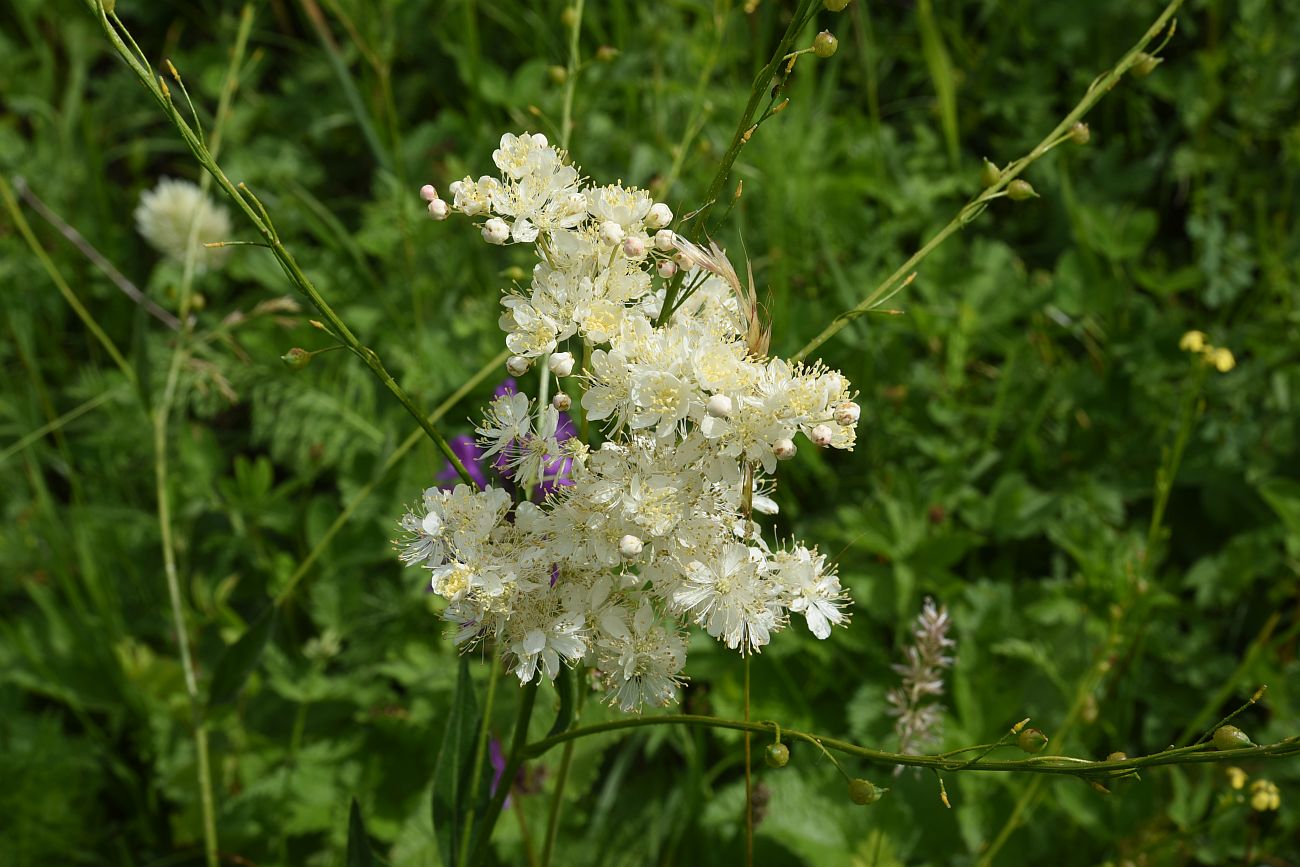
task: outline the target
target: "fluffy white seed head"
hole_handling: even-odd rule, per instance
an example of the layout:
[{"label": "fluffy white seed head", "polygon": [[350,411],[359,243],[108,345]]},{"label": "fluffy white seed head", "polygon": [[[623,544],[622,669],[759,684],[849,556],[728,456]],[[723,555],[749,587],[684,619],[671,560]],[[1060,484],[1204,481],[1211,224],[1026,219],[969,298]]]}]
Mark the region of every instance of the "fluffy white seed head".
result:
[{"label": "fluffy white seed head", "polygon": [[444,200],[438,198],[434,198],[428,202],[427,210],[430,218],[436,221],[442,221],[448,218],[450,210],[448,203]]},{"label": "fluffy white seed head", "polygon": [[435,187],[430,184],[425,184],[420,189],[420,197],[427,202],[432,202],[438,199],[439,197]]},{"label": "fluffy white seed head", "polygon": [[522,356],[512,356],[507,359],[506,366],[508,372],[513,376],[521,376],[527,373],[531,363],[530,359]]},{"label": "fluffy white seed head", "polygon": [[832,441],[834,434],[830,426],[825,424],[818,424],[811,429],[810,438],[817,446],[822,447],[828,446]]},{"label": "fluffy white seed head", "polygon": [[567,377],[572,373],[575,363],[574,355],[568,352],[558,352],[551,355],[549,361],[549,369],[558,377]]},{"label": "fluffy white seed head", "polygon": [[778,460],[788,460],[794,457],[797,452],[797,447],[791,439],[787,438],[783,438],[776,441],[772,446],[773,452]]},{"label": "fluffy white seed head", "polygon": [[510,238],[510,228],[506,222],[499,218],[494,217],[487,220],[484,224],[482,230],[482,236],[488,243],[496,245],[502,245]]},{"label": "fluffy white seed head", "polygon": [[622,226],[611,220],[606,220],[600,224],[598,232],[602,242],[609,245],[616,245],[622,242],[625,236],[625,232]]},{"label": "fluffy white seed head", "polygon": [[673,219],[673,213],[669,207],[662,203],[656,203],[650,209],[646,218],[646,225],[651,228],[660,229],[669,225]]},{"label": "fluffy white seed head", "polygon": [[143,193],[134,214],[138,231],[156,250],[174,261],[183,263],[190,248],[191,228],[194,228],[195,247],[193,254],[196,268],[200,271],[219,267],[229,255],[229,248],[205,248],[204,243],[226,240],[232,231],[228,212],[202,193],[198,185],[186,180],[162,178],[153,189]]},{"label": "fluffy white seed head", "polygon": [[860,407],[855,403],[851,401],[844,401],[837,405],[834,410],[834,416],[835,420],[840,426],[849,427],[856,425],[860,417]]},{"label": "fluffy white seed head", "polygon": [[671,260],[660,260],[656,266],[659,276],[665,279],[671,279],[678,272],[678,267],[676,263]]},{"label": "fluffy white seed head", "polygon": [[625,238],[623,242],[623,251],[626,256],[631,259],[638,260],[644,257],[647,251],[646,244],[643,238],[637,235],[630,235]]},{"label": "fluffy white seed head", "polygon": [[662,252],[670,252],[674,250],[675,234],[672,230],[666,229],[661,229],[655,233],[654,242],[656,249]]},{"label": "fluffy white seed head", "polygon": [[629,534],[624,536],[620,539],[619,546],[619,551],[623,558],[630,560],[640,555],[643,549],[643,543],[641,539],[634,535]]},{"label": "fluffy white seed head", "polygon": [[557,392],[552,399],[552,405],[557,411],[564,412],[568,411],[572,405],[572,400],[569,395],[563,392]]},{"label": "fluffy white seed head", "polygon": [[706,407],[706,413],[713,418],[723,419],[729,417],[733,410],[733,403],[731,398],[724,394],[715,394],[709,398]]}]

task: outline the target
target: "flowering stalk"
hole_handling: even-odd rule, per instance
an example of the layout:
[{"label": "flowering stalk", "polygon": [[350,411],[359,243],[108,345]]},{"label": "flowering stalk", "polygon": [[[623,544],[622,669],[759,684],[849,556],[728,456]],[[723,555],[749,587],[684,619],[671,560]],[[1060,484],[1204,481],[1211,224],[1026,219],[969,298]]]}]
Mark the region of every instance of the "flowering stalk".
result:
[{"label": "flowering stalk", "polygon": [[887,699],[892,706],[890,713],[897,716],[896,730],[899,740],[899,752],[907,752],[913,745],[937,739],[942,722],[943,705],[929,699],[941,697],[943,693],[943,671],[952,665],[954,659],[945,653],[955,646],[955,641],[946,636],[951,622],[946,608],[937,608],[933,600],[927,596],[913,632],[914,642],[905,649],[906,663],[893,665],[893,670],[902,676],[902,685],[889,691]]}]

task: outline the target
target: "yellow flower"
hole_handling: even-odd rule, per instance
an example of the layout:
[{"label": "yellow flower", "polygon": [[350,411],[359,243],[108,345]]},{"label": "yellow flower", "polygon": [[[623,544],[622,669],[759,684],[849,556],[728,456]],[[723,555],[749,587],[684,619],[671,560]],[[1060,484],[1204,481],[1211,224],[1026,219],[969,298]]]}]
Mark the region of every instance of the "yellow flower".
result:
[{"label": "yellow flower", "polygon": [[1240,767],[1230,766],[1225,769],[1231,789],[1240,790],[1243,788],[1248,776]]},{"label": "yellow flower", "polygon": [[1280,806],[1280,793],[1278,788],[1272,781],[1261,779],[1255,781],[1251,786],[1251,795],[1250,802],[1252,809],[1261,812],[1272,810],[1278,810]]},{"label": "yellow flower", "polygon": [[1225,373],[1233,369],[1235,365],[1235,358],[1230,350],[1223,348],[1210,348],[1206,356],[1208,361],[1221,373]]},{"label": "yellow flower", "polygon": [[1206,335],[1202,332],[1195,329],[1184,334],[1179,342],[1179,348],[1184,351],[1191,352],[1199,352],[1207,346]]}]

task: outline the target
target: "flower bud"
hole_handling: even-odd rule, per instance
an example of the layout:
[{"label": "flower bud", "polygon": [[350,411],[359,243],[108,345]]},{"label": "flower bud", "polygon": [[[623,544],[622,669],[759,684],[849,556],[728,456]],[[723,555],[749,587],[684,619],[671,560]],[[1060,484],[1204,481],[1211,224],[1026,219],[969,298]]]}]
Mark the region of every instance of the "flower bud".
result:
[{"label": "flower bud", "polygon": [[1207,340],[1206,335],[1202,332],[1197,330],[1193,330],[1185,333],[1180,339],[1179,344],[1179,348],[1184,351],[1198,353],[1202,351],[1207,345]]},{"label": "flower bud", "polygon": [[825,9],[831,12],[839,12],[846,8],[851,0],[823,0],[823,4]]},{"label": "flower bud", "polygon": [[447,219],[450,210],[447,201],[438,198],[434,198],[428,202],[427,210],[430,218],[436,221],[442,221]]},{"label": "flower bud", "polygon": [[673,255],[672,259],[680,269],[689,271],[692,267],[692,262],[689,256],[683,252],[678,252]]},{"label": "flower bud", "polygon": [[1083,145],[1089,143],[1091,136],[1090,129],[1088,125],[1082,122],[1077,122],[1070,128],[1069,137],[1075,144]]},{"label": "flower bud", "polygon": [[713,418],[722,419],[729,417],[733,410],[733,403],[731,398],[724,394],[716,394],[710,397],[706,405],[706,413]]},{"label": "flower bud", "polygon": [[607,63],[612,61],[620,53],[618,49],[609,45],[600,45],[595,53],[595,58],[598,62]]},{"label": "flower bud", "polygon": [[1210,350],[1207,355],[1207,360],[1221,373],[1227,373],[1235,367],[1235,358],[1232,352],[1226,348],[1218,347]]},{"label": "flower bud", "polygon": [[281,357],[282,362],[291,369],[296,371],[305,368],[310,362],[312,357],[312,353],[301,348],[294,347]]},{"label": "flower bud", "polygon": [[601,223],[598,232],[600,240],[604,243],[610,245],[616,245],[622,242],[625,232],[622,226],[616,222],[607,220]]},{"label": "flower bud", "polygon": [[1218,750],[1230,750],[1254,746],[1249,737],[1238,727],[1230,725],[1220,726],[1214,733],[1212,740],[1214,747]]},{"label": "flower bud", "polygon": [[835,54],[838,48],[838,41],[836,37],[827,30],[823,30],[814,38],[813,49],[815,55],[822,58],[828,58]]},{"label": "flower bud", "polygon": [[559,85],[564,84],[568,77],[568,70],[563,65],[552,65],[547,69],[548,76],[552,83]]},{"label": "flower bud", "polygon": [[644,257],[647,251],[645,240],[641,236],[635,235],[629,235],[623,241],[623,251],[626,256],[631,259],[638,260]]},{"label": "flower bud", "polygon": [[832,428],[828,425],[824,424],[819,424],[814,426],[810,432],[809,436],[815,445],[822,447],[830,445],[834,435]]},{"label": "flower bud", "polygon": [[1161,61],[1160,59],[1144,52],[1141,52],[1136,56],[1134,65],[1131,68],[1134,75],[1138,77],[1147,77],[1154,71]]},{"label": "flower bud", "polygon": [[656,249],[662,252],[672,252],[675,247],[675,233],[669,229],[661,229],[655,233],[654,242]]},{"label": "flower bud", "polygon": [[1017,740],[1017,744],[1025,753],[1036,754],[1042,751],[1046,746],[1049,740],[1047,736],[1037,728],[1026,728],[1020,732]]},{"label": "flower bud", "polygon": [[439,198],[435,187],[430,184],[425,184],[420,189],[420,197],[427,202],[431,202]]},{"label": "flower bud", "polygon": [[634,535],[629,534],[623,536],[619,542],[619,550],[622,557],[629,560],[635,558],[640,555],[643,549],[643,543],[641,539]]},{"label": "flower bud", "polygon": [[1002,173],[996,164],[985,158],[983,161],[980,177],[980,181],[982,188],[987,188],[996,184]]},{"label": "flower bud", "polygon": [[879,800],[882,791],[869,781],[859,778],[855,778],[849,782],[849,796],[853,803],[860,805],[869,805]]},{"label": "flower bud", "polygon": [[1015,179],[1007,186],[1007,194],[1009,198],[1016,201],[1020,201],[1036,197],[1038,194],[1028,182],[1021,179]]},{"label": "flower bud", "polygon": [[667,205],[662,203],[655,203],[650,209],[646,217],[645,222],[649,228],[662,229],[670,224],[673,219],[673,213]]},{"label": "flower bud", "polygon": [[561,15],[561,23],[567,28],[572,29],[578,22],[577,10],[572,6],[566,6]]},{"label": "flower bud", "polygon": [[569,395],[563,392],[557,392],[552,399],[552,405],[558,412],[566,412],[572,407],[572,400]]},{"label": "flower bud", "polygon": [[482,227],[481,233],[484,240],[491,244],[498,245],[504,244],[508,239],[510,235],[510,229],[503,219],[494,217],[487,220]]},{"label": "flower bud", "polygon": [[794,457],[797,452],[797,447],[790,438],[782,438],[772,444],[773,452],[777,459],[782,460],[788,460]]},{"label": "flower bud", "polygon": [[673,260],[660,260],[656,266],[657,272],[659,276],[665,279],[671,279],[678,272],[678,266]]},{"label": "flower bud", "polygon": [[779,743],[773,743],[766,748],[765,753],[765,761],[768,766],[774,768],[784,767],[789,762],[789,750],[786,745]]},{"label": "flower bud", "polygon": [[531,365],[531,360],[522,356],[512,356],[507,359],[506,366],[508,372],[513,376],[521,376],[526,373]]},{"label": "flower bud", "polygon": [[572,373],[575,363],[574,355],[568,352],[559,352],[551,354],[548,364],[550,370],[558,377],[567,377]]},{"label": "flower bud", "polygon": [[837,424],[844,427],[851,427],[857,424],[860,417],[860,407],[855,403],[851,401],[843,401],[834,408],[834,418]]}]

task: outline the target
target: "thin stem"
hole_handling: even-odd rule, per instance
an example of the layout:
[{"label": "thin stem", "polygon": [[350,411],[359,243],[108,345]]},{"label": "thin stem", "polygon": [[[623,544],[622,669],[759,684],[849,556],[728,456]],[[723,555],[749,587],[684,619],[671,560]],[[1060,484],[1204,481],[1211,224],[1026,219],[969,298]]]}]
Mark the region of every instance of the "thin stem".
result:
[{"label": "thin stem", "polygon": [[[747,729],[744,734],[745,787],[746,841],[746,867],[753,867],[753,836],[754,828],[751,741],[752,733]],[[744,722],[750,723],[751,654],[746,654],[743,659],[744,669]]]},{"label": "thin stem", "polygon": [[527,742],[527,731],[539,688],[536,682],[524,686],[516,721],[510,752],[498,786],[483,817],[474,852],[469,864],[478,865],[484,862],[490,848],[490,839],[505,800],[521,765],[525,759],[531,757]]},{"label": "thin stem", "polygon": [[583,18],[585,0],[577,0],[572,7],[573,15],[570,35],[567,73],[563,95],[560,131],[560,150],[567,151],[569,147],[573,128],[572,113],[577,78],[580,71],[580,36]]},{"label": "thin stem", "polygon": [[551,803],[541,859],[541,867],[549,867],[554,844],[556,837],[564,791],[576,741],[569,741],[564,746],[556,779],[555,788]]},{"label": "thin stem", "polygon": [[1047,136],[1029,153],[1008,165],[995,183],[969,200],[947,224],[858,304],[839,315],[792,357],[792,362],[800,361],[845,327],[851,321],[869,312],[926,257],[949,237],[979,216],[991,200],[1002,196],[1007,186],[1031,165],[1058,143],[1078,121],[1118,83],[1123,76],[1138,60],[1138,55],[1169,26],[1172,17],[1185,0],[1172,0],[1143,36],[1115,66],[1092,82],[1083,98]]},{"label": "thin stem", "polygon": [[487,752],[493,706],[501,668],[499,654],[493,653],[486,693],[485,702],[476,739],[476,744],[470,779],[468,803],[458,858],[458,863],[463,865],[468,855],[483,765]]},{"label": "thin stem", "polygon": [[61,430],[64,426],[108,401],[121,396],[122,385],[117,388],[105,391],[25,435],[12,445],[0,452],[0,465],[13,456],[20,452],[49,433]]}]

